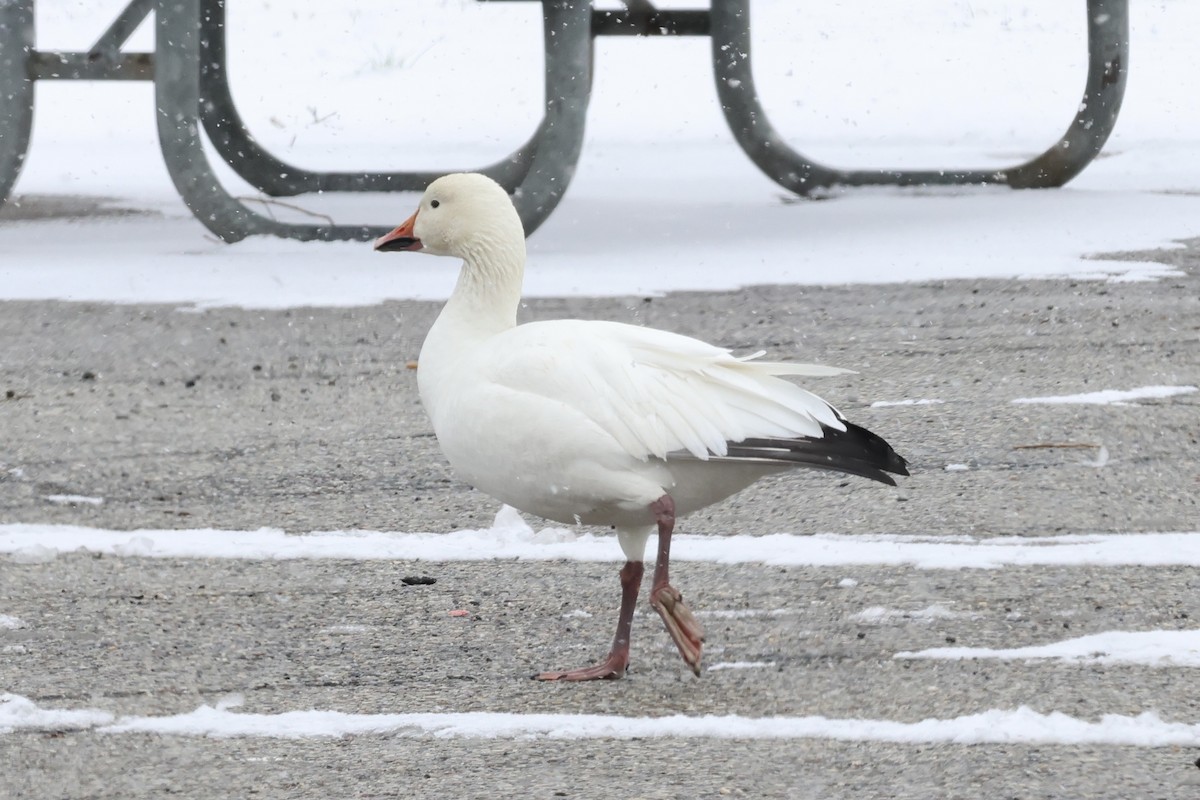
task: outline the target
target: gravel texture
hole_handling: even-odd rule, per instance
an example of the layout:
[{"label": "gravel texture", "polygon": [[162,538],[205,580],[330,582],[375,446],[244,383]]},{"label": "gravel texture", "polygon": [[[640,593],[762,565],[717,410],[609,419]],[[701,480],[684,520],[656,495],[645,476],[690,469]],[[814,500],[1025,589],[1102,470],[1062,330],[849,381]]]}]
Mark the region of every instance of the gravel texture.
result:
[{"label": "gravel texture", "polygon": [[[652,613],[635,619],[632,672],[624,682],[549,686],[527,680],[538,669],[578,666],[603,654],[616,616],[618,548],[612,564],[162,560],[71,555],[27,565],[0,558],[0,611],[27,624],[0,632],[0,688],[50,707],[96,707],[123,714],[177,714],[237,692],[252,713],[325,708],[350,712],[489,711],[625,714],[819,715],[913,721],[1023,705],[1089,719],[1153,710],[1169,721],[1200,722],[1194,670],[1014,662],[896,661],[894,652],[947,645],[1013,647],[1112,630],[1193,629],[1200,618],[1200,574],[1185,568],[1014,568],[986,571],[930,571],[891,567],[789,568],[681,563],[672,574],[696,611],[785,609],[779,616],[710,617],[706,661],[771,661],[773,668],[688,674]],[[968,281],[852,287],[761,287],[730,293],[528,302],[525,319],[590,316],[662,327],[739,349],[848,367],[860,372],[806,384],[908,456],[914,474],[897,489],[849,478],[801,472],[769,480],[680,524],[689,533],[866,532],[1041,536],[1065,533],[1200,530],[1200,393],[1117,406],[1012,405],[1013,398],[1159,385],[1200,385],[1200,240],[1173,251],[1136,256],[1175,264],[1183,275],[1152,282]],[[498,504],[458,481],[440,456],[409,369],[438,305],[402,301],[367,308],[270,311],[8,301],[0,305],[0,521],[118,528],[343,529],[444,531],[489,525]],[[41,731],[0,734],[0,798],[325,797],[1183,798],[1200,791],[1197,751],[1088,746],[906,745],[798,740],[473,741],[373,736],[287,741]],[[863,622],[853,616],[872,605],[912,611],[943,605],[953,617]],[[937,399],[939,404],[871,407],[873,400]],[[101,504],[50,502],[50,494],[104,498]],[[407,585],[408,576],[436,577],[436,583]]]}]

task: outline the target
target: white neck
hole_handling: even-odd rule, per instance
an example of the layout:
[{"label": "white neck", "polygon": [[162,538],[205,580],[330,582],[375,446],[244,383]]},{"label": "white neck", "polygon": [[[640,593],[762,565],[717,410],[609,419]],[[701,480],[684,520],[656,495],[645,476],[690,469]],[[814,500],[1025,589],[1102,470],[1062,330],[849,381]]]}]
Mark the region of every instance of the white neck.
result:
[{"label": "white neck", "polygon": [[516,235],[505,236],[494,230],[490,235],[479,235],[459,249],[464,261],[455,289],[427,336],[421,351],[418,375],[422,398],[428,407],[434,399],[430,394],[443,377],[453,373],[457,362],[491,337],[514,327],[520,302],[526,252],[523,234],[518,227]]},{"label": "white neck", "polygon": [[439,318],[453,318],[460,331],[468,330],[481,335],[491,335],[515,326],[517,310],[520,302],[526,254],[524,237],[495,237],[481,236],[462,248],[463,265],[455,288]]}]

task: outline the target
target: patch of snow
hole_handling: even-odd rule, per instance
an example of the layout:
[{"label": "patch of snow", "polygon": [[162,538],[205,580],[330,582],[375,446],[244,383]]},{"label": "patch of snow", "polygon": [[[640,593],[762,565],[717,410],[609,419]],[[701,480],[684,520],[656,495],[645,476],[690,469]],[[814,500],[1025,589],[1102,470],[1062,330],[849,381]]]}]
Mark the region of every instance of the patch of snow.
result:
[{"label": "patch of snow", "polygon": [[0,630],[13,630],[27,628],[27,624],[22,620],[14,616],[0,614]]},{"label": "patch of snow", "polygon": [[319,633],[330,635],[354,635],[366,633],[370,630],[369,626],[358,624],[342,624],[327,627],[320,630]]},{"label": "patch of snow", "polygon": [[1059,713],[1041,714],[1023,706],[1014,711],[996,710],[948,719],[928,719],[913,723],[866,719],[831,719],[819,716],[750,718],[733,715],[692,717],[681,715],[653,718],[598,715],[477,713],[360,715],[314,710],[267,715],[239,714],[203,707],[191,713],[166,717],[127,717],[98,729],[103,733],[152,733],[189,736],[299,738],[373,734],[430,737],[441,739],[609,739],[624,740],[646,738],[797,739],[819,739],[908,743],[961,743],[1113,744],[1145,747],[1200,746],[1200,725],[1164,721],[1152,711],[1135,716],[1105,715],[1096,723]]},{"label": "patch of snow", "polygon": [[495,517],[489,532],[499,543],[519,545],[527,543],[540,544],[552,544],[573,543],[581,538],[574,530],[562,528],[546,528],[535,532],[525,521],[518,510],[508,505],[502,505]]},{"label": "patch of snow", "polygon": [[1085,466],[1096,468],[1103,468],[1109,463],[1109,452],[1106,446],[1101,445],[1095,459],[1085,460],[1081,463]]},{"label": "patch of snow", "polygon": [[624,740],[645,738],[800,739],[902,743],[1113,745],[1144,747],[1200,747],[1200,725],[1165,721],[1153,711],[1131,716],[1108,714],[1093,722],[1057,712],[1040,713],[1022,705],[1014,710],[995,709],[954,718],[901,722],[877,719],[833,719],[821,716],[751,718],[735,715],[639,717],[583,714],[439,713],[355,714],[324,710],[293,711],[274,714],[237,713],[231,709],[237,702],[201,707],[189,713],[161,716],[126,716],[115,720],[112,714],[97,709],[47,710],[20,696],[0,694],[0,734],[21,730],[94,730],[101,734],[146,733],[180,736],[292,739],[337,737],[351,735],[382,735],[444,739],[605,739]]},{"label": "patch of snow", "polygon": [[[233,531],[206,529],[116,531],[73,526],[34,524],[0,524],[0,551],[19,563],[38,563],[72,551],[160,558],[213,558],[257,560],[334,559],[449,561],[476,561],[498,559],[617,561],[623,558],[615,536],[551,529],[536,532],[521,523],[524,528],[465,530],[445,534],[336,531],[292,535],[276,529]],[[927,536],[890,534],[741,535],[724,537],[677,535],[676,560],[733,564],[756,563],[786,566],[910,565],[922,569],[993,569],[1008,566],[1200,566],[1200,532],[1149,532],[1129,534],[1079,534],[1038,537]]]},{"label": "patch of snow", "polygon": [[1108,664],[1136,664],[1154,667],[1200,667],[1200,630],[1156,630],[1138,632],[1112,631],[1080,637],[1043,645],[1004,649],[960,647],[933,648],[921,651],[897,653],[894,657],[898,659],[981,659],[1026,660],[1051,659],[1063,661]]},{"label": "patch of snow", "polygon": [[907,399],[898,401],[876,401],[870,404],[872,408],[922,405],[943,404],[945,401],[938,399]]},{"label": "patch of snow", "polygon": [[0,653],[15,655],[22,655],[28,653],[28,650],[26,646],[19,644],[11,644],[0,647]]},{"label": "patch of snow", "polygon": [[112,549],[114,555],[125,557],[155,557],[156,546],[154,538],[147,536],[136,535],[123,542],[115,543]]},{"label": "patch of snow", "polygon": [[43,495],[42,499],[52,503],[70,505],[100,505],[104,503],[104,499],[99,497],[94,497],[70,494],[52,494],[50,495]]},{"label": "patch of snow", "polygon": [[108,712],[92,709],[71,710],[67,709],[42,709],[29,699],[10,693],[0,693],[0,735],[24,730],[47,731],[82,730],[109,724],[114,720],[114,715]]},{"label": "patch of snow", "polygon": [[852,588],[856,587],[860,584],[856,579],[850,578],[845,578],[840,580],[838,584],[839,588]]},{"label": "patch of snow", "polygon": [[8,552],[9,561],[20,564],[35,564],[51,562],[57,558],[59,550],[36,542],[8,549],[0,549],[0,552]]},{"label": "patch of snow", "polygon": [[935,620],[962,617],[967,615],[949,610],[943,606],[934,604],[922,609],[911,611],[896,609],[891,609],[880,606],[870,607],[851,616],[852,620],[868,624],[887,624],[899,621],[912,621],[922,623],[930,623]]},{"label": "patch of snow", "polygon": [[962,463],[950,463],[952,464],[947,464],[944,468],[945,471],[965,471],[970,469],[969,465]]},{"label": "patch of snow", "polygon": [[706,671],[738,670],[745,669],[772,668],[776,666],[776,662],[748,662],[741,661],[737,662],[720,662],[710,665]]},{"label": "patch of snow", "polygon": [[590,618],[594,615],[587,611],[582,609],[575,609],[561,615],[563,619],[580,618]]},{"label": "patch of snow", "polygon": [[1198,392],[1200,387],[1190,386],[1148,386],[1127,390],[1104,390],[1093,392],[1069,395],[1020,398],[1010,401],[1017,404],[1084,404],[1123,405],[1145,399],[1159,399]]},{"label": "patch of snow", "polygon": [[[1133,4],[1130,47],[1139,54],[1118,124],[1100,158],[1062,190],[1040,192],[974,187],[833,191],[825,202],[779,202],[783,190],[755,171],[731,140],[705,70],[709,42],[685,39],[645,48],[599,39],[584,153],[561,205],[531,240],[526,289],[529,296],[650,294],[675,290],[720,290],[765,283],[815,284],[1075,275],[1100,280],[1150,279],[1179,273],[1160,263],[1084,260],[1087,254],[1178,246],[1200,219],[1197,104],[1177,102],[1196,93],[1190,32],[1200,28],[1196,3]],[[1006,168],[1058,140],[1064,115],[1073,112],[1087,58],[1075,4],[1016,3],[1012,14],[974,14],[970,3],[921,0],[895,5],[831,3],[800,9],[791,0],[759,1],[755,8],[759,69],[755,86],[782,135],[800,136],[805,155],[843,168]],[[384,0],[355,0],[351,15],[338,4],[295,1],[284,15],[265,2],[242,7],[228,30],[230,70],[238,75],[239,111],[263,148],[312,170],[440,169],[493,162],[524,141],[542,112],[542,46],[537,4],[437,3],[402,13],[407,43],[389,35],[399,12]],[[231,246],[215,242],[178,199],[160,157],[151,116],[152,85],[58,81],[40,86],[36,138],[17,186],[18,194],[116,198],[106,203],[150,213],[79,220],[6,221],[0,228],[0,298],[268,307],[371,304],[392,298],[442,299],[453,286],[455,269],[441,260],[415,255],[376,255],[366,243],[307,243],[255,237]],[[344,222],[397,223],[412,211],[415,195],[328,193],[290,201]],[[102,2],[38,8],[39,45],[82,40],[109,23]],[[825,30],[862,31],[873,44],[848,55],[841,38],[816,35]],[[392,91],[401,69],[408,96],[404,109],[377,100]],[[647,73],[656,76],[653,91],[628,92]],[[129,45],[148,47],[151,26],[142,26]],[[265,39],[286,44],[265,54],[258,45]],[[628,200],[654,195],[652,211]],[[412,121],[409,109],[438,109]]]}]

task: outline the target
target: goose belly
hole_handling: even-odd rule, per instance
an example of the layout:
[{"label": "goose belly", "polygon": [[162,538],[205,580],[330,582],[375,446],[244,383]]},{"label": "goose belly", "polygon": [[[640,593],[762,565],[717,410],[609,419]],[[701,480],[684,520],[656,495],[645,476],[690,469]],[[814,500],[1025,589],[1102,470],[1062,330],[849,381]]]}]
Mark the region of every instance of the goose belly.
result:
[{"label": "goose belly", "polygon": [[655,522],[648,506],[665,494],[670,494],[676,503],[676,515],[681,517],[718,502],[741,491],[765,475],[790,468],[786,465],[685,460],[640,460],[623,453],[600,460],[563,445],[562,440],[537,441],[501,435],[490,438],[487,447],[439,435],[443,451],[458,474],[475,488],[517,509],[560,523],[631,527],[651,525]]},{"label": "goose belly", "polygon": [[640,462],[625,469],[610,469],[586,459],[558,460],[533,450],[500,453],[460,452],[451,444],[443,449],[451,464],[462,479],[481,491],[522,511],[565,524],[615,525],[619,527],[654,523],[648,506],[670,489],[671,476],[665,465]]},{"label": "goose belly", "polygon": [[695,459],[680,459],[667,462],[674,484],[671,494],[676,504],[676,516],[681,517],[721,501],[741,491],[766,475],[790,469],[790,465],[773,464],[760,462],[702,461]]},{"label": "goose belly", "polygon": [[[519,510],[564,524],[627,525],[647,525],[653,522],[648,506],[673,487],[673,476],[663,461],[641,461],[627,453],[597,427],[580,422],[570,425],[555,424],[544,416],[515,414],[497,405],[472,417],[472,424],[434,425],[441,449],[458,475],[477,489]],[[531,417],[546,424],[530,426]]]}]

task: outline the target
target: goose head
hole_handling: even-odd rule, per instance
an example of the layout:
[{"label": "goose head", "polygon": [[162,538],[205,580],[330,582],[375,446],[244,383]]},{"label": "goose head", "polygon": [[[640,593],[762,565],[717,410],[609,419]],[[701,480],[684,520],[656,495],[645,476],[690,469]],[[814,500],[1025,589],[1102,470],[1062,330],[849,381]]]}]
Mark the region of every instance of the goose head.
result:
[{"label": "goose head", "polygon": [[485,175],[473,173],[455,173],[438,178],[426,189],[414,214],[398,227],[374,241],[374,249],[378,251],[420,251],[435,255],[458,257],[470,262],[486,256],[487,252],[501,246],[510,250],[518,241],[523,257],[524,233],[520,219],[507,192],[497,183]]}]

